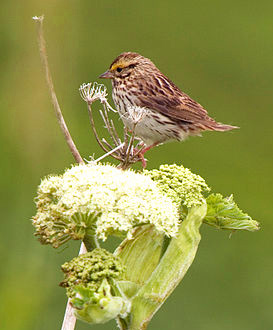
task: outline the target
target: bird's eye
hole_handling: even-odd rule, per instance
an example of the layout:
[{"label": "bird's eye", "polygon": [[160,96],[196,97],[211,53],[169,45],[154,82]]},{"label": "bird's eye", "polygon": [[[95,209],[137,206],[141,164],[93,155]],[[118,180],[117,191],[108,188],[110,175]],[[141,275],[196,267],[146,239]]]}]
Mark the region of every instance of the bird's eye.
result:
[{"label": "bird's eye", "polygon": [[116,72],[121,72],[122,70],[121,66],[120,68],[119,66],[116,70],[118,71]]}]

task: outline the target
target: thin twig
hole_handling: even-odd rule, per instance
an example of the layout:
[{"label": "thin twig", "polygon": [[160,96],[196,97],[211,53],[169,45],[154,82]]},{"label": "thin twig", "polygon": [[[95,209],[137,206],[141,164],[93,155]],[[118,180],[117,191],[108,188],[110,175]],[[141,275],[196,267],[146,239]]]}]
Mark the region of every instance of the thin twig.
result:
[{"label": "thin twig", "polygon": [[133,146],[134,140],[134,130],[133,130],[128,146],[126,152],[126,157],[124,163],[124,164],[126,167],[128,163],[129,165],[129,158],[131,154],[131,150]]},{"label": "thin twig", "polygon": [[104,138],[102,138],[101,140],[111,151],[112,147],[111,144],[107,142],[108,141]]},{"label": "thin twig", "polygon": [[108,152],[108,151],[102,143],[99,137],[95,127],[92,111],[91,105],[89,104],[87,104],[88,108],[89,117],[92,129],[96,139],[101,148],[106,152]]},{"label": "thin twig", "polygon": [[43,22],[44,16],[37,17],[36,16],[32,18],[37,22],[38,26],[38,41],[40,53],[42,64],[45,70],[47,84],[50,92],[51,98],[60,127],[65,137],[65,139],[76,162],[80,163],[84,163],[84,162],[78,150],[75,145],[71,136],[69,132],[61,111],[57,98],[54,87],[51,74],[49,68],[48,60],[47,59],[46,44],[43,32]]},{"label": "thin twig", "polygon": [[119,142],[120,143],[121,143],[121,139],[119,137],[115,127],[114,124],[113,120],[111,119],[110,121],[113,133],[113,134],[115,137]]},{"label": "thin twig", "polygon": [[110,135],[112,140],[116,147],[117,146],[121,144],[117,141],[115,136],[113,132],[112,126],[110,124],[108,116],[106,111],[108,110],[104,110],[104,114],[102,110],[100,110],[100,114],[105,124],[105,127],[108,131]]},{"label": "thin twig", "polygon": [[121,144],[121,140],[118,135],[116,130],[115,127],[114,123],[112,119],[110,121],[108,114],[109,110],[107,108],[105,103],[103,103],[104,111],[107,122],[110,129],[111,136],[113,140],[115,140],[117,145],[119,145]]},{"label": "thin twig", "polygon": [[127,149],[128,144],[129,134],[128,135],[128,130],[125,126],[124,129],[123,134],[125,146]]},{"label": "thin twig", "polygon": [[[122,149],[124,145],[124,143],[122,143],[113,149],[113,147],[104,139],[106,138],[102,138],[101,141],[111,150],[106,154],[105,154],[101,157],[98,159],[102,159],[109,155],[111,155],[116,159],[122,162],[123,160],[121,156],[120,157],[120,153],[118,153],[119,149]],[[113,154],[115,155],[112,155]]]},{"label": "thin twig", "polygon": [[123,144],[121,144],[121,145],[110,151],[94,161],[97,162],[98,162],[103,159],[109,155],[110,155],[119,149],[123,147]]},{"label": "thin twig", "polygon": [[[120,161],[122,161],[122,158],[119,156],[114,153],[116,152],[108,152],[111,151],[113,149],[111,145],[104,139],[100,139],[95,126],[92,110],[91,104],[89,103],[87,103],[89,116],[90,121],[93,132],[96,139],[101,148],[109,155],[110,155],[114,158]],[[110,150],[109,150],[104,146],[106,145]],[[115,149],[118,150],[119,148]],[[106,128],[108,129],[107,126]],[[118,147],[120,146],[115,146]],[[110,135],[111,137],[111,134]]]}]

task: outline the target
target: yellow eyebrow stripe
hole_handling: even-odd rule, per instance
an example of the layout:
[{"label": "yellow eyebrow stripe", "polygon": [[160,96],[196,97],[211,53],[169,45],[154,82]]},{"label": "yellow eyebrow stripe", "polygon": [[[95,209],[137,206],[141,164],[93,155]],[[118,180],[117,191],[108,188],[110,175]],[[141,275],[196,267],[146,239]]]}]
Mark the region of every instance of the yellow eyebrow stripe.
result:
[{"label": "yellow eyebrow stripe", "polygon": [[117,69],[115,68],[121,67],[119,68],[124,68],[128,66],[129,65],[128,62],[122,61],[120,62],[116,62],[118,63],[113,64],[110,70],[113,71]]}]

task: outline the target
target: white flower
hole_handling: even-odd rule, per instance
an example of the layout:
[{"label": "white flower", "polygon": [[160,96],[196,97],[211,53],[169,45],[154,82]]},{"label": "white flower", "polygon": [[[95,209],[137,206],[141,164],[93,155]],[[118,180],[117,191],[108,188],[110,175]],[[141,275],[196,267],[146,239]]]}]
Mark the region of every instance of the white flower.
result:
[{"label": "white flower", "polygon": [[44,179],[41,183],[38,190],[37,205],[38,210],[36,216],[32,220],[40,239],[44,243],[49,243],[56,247],[71,238],[78,239],[83,239],[86,234],[95,234],[104,241],[109,234],[126,234],[129,239],[135,226],[148,223],[153,224],[158,231],[163,232],[168,236],[175,236],[179,225],[179,216],[178,209],[171,199],[159,189],[156,183],[149,177],[131,170],[123,171],[111,165],[97,165],[92,163],[87,165],[77,165],[68,170],[61,176],[54,176]]}]

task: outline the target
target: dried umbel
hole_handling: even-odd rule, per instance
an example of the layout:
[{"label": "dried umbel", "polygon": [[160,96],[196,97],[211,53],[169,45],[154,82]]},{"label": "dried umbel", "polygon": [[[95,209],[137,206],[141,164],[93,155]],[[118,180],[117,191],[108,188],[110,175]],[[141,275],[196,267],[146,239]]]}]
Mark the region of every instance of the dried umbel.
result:
[{"label": "dried umbel", "polygon": [[[128,111],[127,115],[127,119],[133,123],[130,133],[125,126],[122,138],[118,133],[113,120],[109,116],[110,111],[117,112],[110,105],[107,100],[107,91],[104,85],[93,82],[95,83],[82,84],[79,89],[82,99],[87,103],[90,122],[94,135],[100,147],[107,153],[95,160],[98,162],[108,156],[111,156],[120,161],[119,167],[123,169],[127,169],[133,164],[141,160],[145,162],[141,154],[144,147],[139,140],[135,136],[135,129],[139,122],[145,115],[145,109],[142,109],[136,116],[134,111]],[[103,110],[100,110],[99,113],[103,121],[106,135],[106,137],[101,138],[97,132],[96,126],[93,115],[93,111],[91,106],[93,102],[97,101],[98,99],[103,106]]]}]

